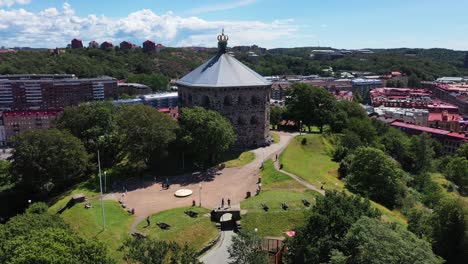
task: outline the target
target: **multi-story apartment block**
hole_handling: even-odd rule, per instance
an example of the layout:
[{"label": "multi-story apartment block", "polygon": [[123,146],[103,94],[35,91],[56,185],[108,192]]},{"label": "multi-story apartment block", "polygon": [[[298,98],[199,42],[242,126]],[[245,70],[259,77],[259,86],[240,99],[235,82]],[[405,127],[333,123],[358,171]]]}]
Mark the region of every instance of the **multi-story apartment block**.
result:
[{"label": "multi-story apartment block", "polygon": [[83,79],[73,78],[53,78],[37,79],[30,77],[24,76],[24,78],[15,77],[7,79],[0,75],[0,110],[7,111],[41,110],[58,109],[62,109],[67,106],[76,105],[83,102],[96,100],[113,99],[117,98],[117,80],[113,78],[107,77]]},{"label": "multi-story apartment block", "polygon": [[79,39],[73,39],[71,42],[71,48],[74,49],[83,48],[83,44],[81,40]]},{"label": "multi-story apartment block", "polygon": [[[46,111],[21,111],[5,112],[2,114],[2,118],[4,133],[4,139],[3,143],[7,144],[11,142],[13,136],[21,132],[33,129],[45,129],[50,128],[54,126],[54,121],[58,116],[62,112],[59,110],[50,110]],[[0,141],[2,140],[0,136]]]},{"label": "multi-story apartment block", "polygon": [[150,40],[145,40],[147,41],[143,42],[143,51],[146,52],[156,52],[156,46],[155,42],[154,42]]}]

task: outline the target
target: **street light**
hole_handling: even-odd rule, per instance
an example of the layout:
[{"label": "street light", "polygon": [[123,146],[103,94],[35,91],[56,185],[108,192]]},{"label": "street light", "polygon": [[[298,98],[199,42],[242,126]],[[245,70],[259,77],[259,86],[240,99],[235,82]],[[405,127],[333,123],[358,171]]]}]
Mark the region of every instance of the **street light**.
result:
[{"label": "street light", "polygon": [[107,179],[106,175],[107,177],[107,171],[104,171],[104,193],[107,193],[106,188],[107,184],[106,183],[106,177]]},{"label": "street light", "polygon": [[199,183],[199,207],[201,207],[201,193],[202,185],[203,184]]},{"label": "street light", "polygon": [[302,120],[300,120],[300,127],[299,125],[300,136],[302,133]]},{"label": "street light", "polygon": [[105,230],[105,213],[103,203],[103,195],[102,182],[101,167],[100,160],[100,156],[99,147],[97,151],[98,161],[98,169],[99,173],[100,189],[100,200],[102,211],[102,222],[103,230]]}]

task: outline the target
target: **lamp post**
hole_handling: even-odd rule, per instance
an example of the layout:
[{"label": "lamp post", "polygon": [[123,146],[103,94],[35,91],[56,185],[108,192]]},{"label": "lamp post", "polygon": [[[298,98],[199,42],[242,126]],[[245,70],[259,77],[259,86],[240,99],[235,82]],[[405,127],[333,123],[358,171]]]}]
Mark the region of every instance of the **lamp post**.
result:
[{"label": "lamp post", "polygon": [[201,193],[202,185],[203,184],[199,183],[199,207],[201,207]]},{"label": "lamp post", "polygon": [[106,183],[107,175],[107,171],[104,171],[104,193],[107,193],[106,188],[107,184]]},{"label": "lamp post", "polygon": [[299,125],[300,136],[302,133],[302,120],[300,120],[300,127]]},{"label": "lamp post", "polygon": [[103,230],[105,230],[105,213],[103,203],[103,197],[102,180],[101,169],[100,158],[100,154],[99,149],[97,150],[98,162],[99,179],[100,183],[100,200],[102,211],[102,222]]}]

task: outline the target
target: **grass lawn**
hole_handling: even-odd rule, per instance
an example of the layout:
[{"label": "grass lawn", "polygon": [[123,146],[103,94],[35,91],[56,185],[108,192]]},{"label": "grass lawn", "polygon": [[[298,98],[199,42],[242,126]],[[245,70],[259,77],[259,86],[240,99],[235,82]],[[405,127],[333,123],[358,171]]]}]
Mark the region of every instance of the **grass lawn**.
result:
[{"label": "grass lawn", "polygon": [[255,159],[255,154],[251,152],[247,151],[245,152],[232,154],[230,155],[231,157],[225,162],[224,162],[227,168],[234,167],[238,167],[243,166],[251,162]]},{"label": "grass lawn", "polygon": [[[320,188],[323,183],[325,189],[338,190],[342,190],[344,187],[344,183],[337,178],[337,171],[339,164],[332,161],[330,155],[331,155],[332,147],[320,134],[308,134],[294,138],[280,156],[280,161],[284,167],[283,169],[300,177],[319,188]],[[307,144],[302,146],[301,142],[303,139],[307,139]]]},{"label": "grass lawn", "polygon": [[[204,245],[214,239],[217,235],[218,231],[214,223],[210,221],[210,217],[203,215],[210,212],[208,209],[197,207],[183,207],[164,211],[150,216],[150,227],[144,228],[147,224],[145,219],[137,225],[137,230],[143,233],[158,239],[174,241],[181,244],[187,243],[197,251],[202,249]],[[156,224],[156,222],[163,222],[168,224],[172,227],[167,230],[160,229]],[[194,218],[188,216],[183,212],[187,210],[191,210],[199,213],[198,217]]]},{"label": "grass lawn", "polygon": [[267,160],[264,164],[264,168],[261,172],[262,184],[262,189],[304,189],[304,186],[299,183],[287,175],[277,170],[274,166],[272,160]]},{"label": "grass lawn", "polygon": [[[99,189],[95,188],[99,186],[99,177],[93,177],[85,182],[80,183],[76,185],[72,188],[60,196],[53,199],[53,205],[49,208],[49,212],[55,213],[64,206],[65,206],[74,194],[83,193],[89,200],[98,199],[99,197]],[[110,189],[108,184],[108,190]]]},{"label": "grass lawn", "polygon": [[[254,196],[240,203],[243,210],[247,210],[247,214],[242,216],[242,221],[241,221],[243,230],[253,231],[256,227],[260,236],[284,236],[283,231],[290,230],[296,226],[304,224],[308,208],[303,205],[301,199],[307,199],[313,206],[315,199],[319,194],[310,190],[304,191],[282,190],[263,190],[258,196]],[[261,202],[268,205],[270,209],[268,211],[264,211],[261,206]],[[284,210],[280,207],[283,202],[287,203],[289,207],[288,210]]]},{"label": "grass lawn", "polygon": [[273,139],[273,143],[276,144],[274,143],[279,143],[280,141],[280,136],[276,133],[272,131],[270,131],[270,135]]},{"label": "grass lawn", "polygon": [[110,254],[117,262],[122,263],[123,261],[123,254],[117,249],[121,246],[123,239],[127,236],[129,236],[128,231],[135,217],[130,215],[115,201],[104,201],[106,230],[102,232],[102,225],[101,208],[99,200],[95,200],[91,202],[93,208],[89,209],[85,209],[83,204],[78,204],[63,212],[61,216],[75,231],[82,235],[91,239],[98,239],[107,245]]},{"label": "grass lawn", "polygon": [[[309,134],[295,137],[280,156],[280,160],[283,165],[285,170],[299,176],[319,188],[323,184],[324,188],[330,190],[336,190],[340,191],[344,190],[349,193],[345,188],[344,183],[337,178],[337,170],[340,164],[331,160],[331,155],[333,148],[332,144],[325,139],[321,134]],[[400,223],[405,225],[406,221],[403,215],[397,210],[392,211],[377,203],[371,202],[373,206],[381,211],[383,220]],[[301,143],[304,138],[307,140],[307,145],[302,145]]]},{"label": "grass lawn", "polygon": [[441,188],[443,197],[461,199],[467,206],[468,204],[468,197],[463,196],[458,193],[459,192],[453,191],[448,191],[449,186],[453,184],[448,180],[440,173],[432,173],[431,176],[432,176],[432,180],[438,184]]}]

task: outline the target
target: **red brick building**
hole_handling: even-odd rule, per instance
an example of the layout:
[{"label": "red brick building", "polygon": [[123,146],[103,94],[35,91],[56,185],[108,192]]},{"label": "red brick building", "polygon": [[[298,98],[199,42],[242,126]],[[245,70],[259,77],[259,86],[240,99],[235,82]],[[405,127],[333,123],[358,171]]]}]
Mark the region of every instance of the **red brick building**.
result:
[{"label": "red brick building", "polygon": [[154,42],[150,40],[145,40],[147,41],[143,42],[143,51],[146,52],[156,52],[156,47],[155,42]]},{"label": "red brick building", "polygon": [[81,40],[79,39],[73,39],[71,42],[71,47],[72,49],[76,49],[83,48],[83,44]]},{"label": "red brick building", "polygon": [[399,129],[408,134],[413,135],[418,135],[422,133],[427,133],[433,138],[439,141],[443,146],[443,152],[447,154],[454,154],[463,143],[468,143],[468,133],[459,132],[455,132],[434,128],[425,127],[412,124],[407,124],[403,122],[395,121],[388,123],[394,127]]},{"label": "red brick building", "polygon": [[130,42],[126,41],[122,41],[120,44],[120,49],[123,50],[131,50],[133,48],[133,44]]},{"label": "red brick building", "polygon": [[106,42],[101,43],[101,49],[110,49],[114,47],[112,43],[110,42],[104,41]]},{"label": "red brick building", "polygon": [[4,112],[2,116],[4,125],[5,135],[5,140],[7,143],[11,142],[12,137],[17,134],[31,129],[45,129],[53,127],[55,119],[59,116],[62,111],[60,110],[50,110],[46,111],[26,111]]},{"label": "red brick building", "polygon": [[89,41],[88,47],[91,48],[99,48],[99,43],[95,41],[91,41],[90,43]]}]

